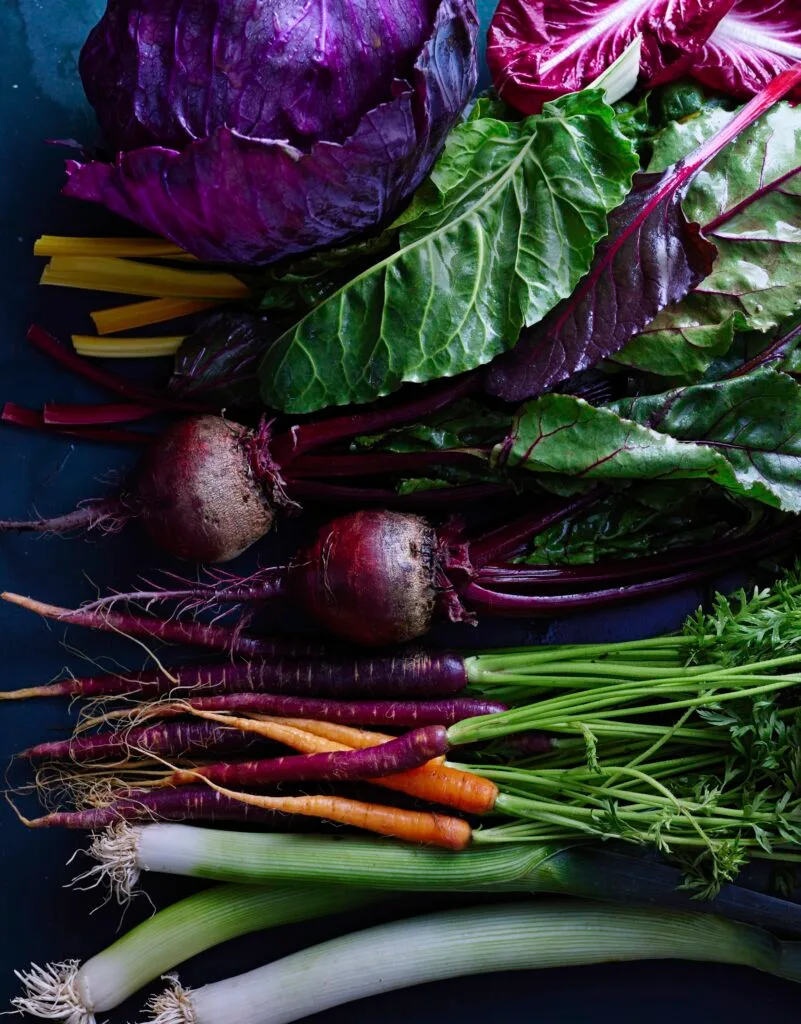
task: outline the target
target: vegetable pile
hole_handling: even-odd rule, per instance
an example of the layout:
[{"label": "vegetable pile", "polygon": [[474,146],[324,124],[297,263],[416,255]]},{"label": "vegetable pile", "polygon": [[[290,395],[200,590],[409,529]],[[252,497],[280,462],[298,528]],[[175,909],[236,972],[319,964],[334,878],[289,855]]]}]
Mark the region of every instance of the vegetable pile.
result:
[{"label": "vegetable pile", "polygon": [[[92,314],[97,335],[74,335],[72,349],[36,325],[29,343],[112,397],[111,403],[3,407],[3,421],[77,439],[145,447],[120,489],[58,515],[0,520],[0,533],[112,532],[139,523],[160,551],[197,565],[182,578],[169,569],[68,608],[6,590],[3,600],[60,623],[135,637],[155,667],[69,677],[0,694],[2,700],[65,697],[82,700],[72,734],[33,744],[13,764],[13,807],[24,826],[90,831],[88,880],[127,902],[152,870],[221,883],[165,909],[83,965],[74,961],[21,971],[16,1010],[86,1024],[190,956],[240,934],[388,901],[401,892],[439,893],[433,915],[367,929],[194,992],[176,982],[147,1005],[154,1024],[290,1021],[382,990],[469,973],[644,957],[714,959],[801,981],[799,944],[772,935],[801,935],[801,912],[786,877],[801,861],[801,566],[794,565],[801,508],[801,289],[797,245],[801,222],[801,21],[788,0],[564,0],[500,0],[489,32],[488,60],[495,88],[475,98],[477,18],[472,0],[382,0],[368,3],[112,0],[81,53],[80,72],[105,143],[68,162],[67,195],[100,202],[152,235],[107,239],[43,236],[44,284],[140,297]],[[748,587],[706,603],[677,630],[647,639],[461,650],[415,647],[439,621],[475,625],[489,616],[539,618],[634,602],[716,579],[733,566],[753,573]],[[95,357],[174,356],[171,378],[149,386],[94,362]],[[557,900],[454,907],[448,893],[549,893]],[[296,553],[271,559],[262,543],[288,516],[303,516]],[[784,874],[784,890],[747,888],[742,870],[753,860]],[[137,332],[175,320],[162,336]],[[185,649],[162,660],[161,644]]]}]

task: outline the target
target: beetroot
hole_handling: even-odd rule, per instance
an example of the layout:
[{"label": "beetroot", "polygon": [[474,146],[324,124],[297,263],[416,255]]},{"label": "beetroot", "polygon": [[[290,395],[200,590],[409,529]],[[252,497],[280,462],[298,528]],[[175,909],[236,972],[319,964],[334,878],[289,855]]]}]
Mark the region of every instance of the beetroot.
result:
[{"label": "beetroot", "polygon": [[436,581],[436,533],[423,519],[414,515],[378,510],[367,510],[340,517],[320,530],[314,542],[297,556],[291,571],[290,586],[300,607],[319,622],[328,632],[359,643],[377,646],[410,640],[425,634],[433,621],[437,594]]},{"label": "beetroot", "polygon": [[[188,601],[194,610],[255,602],[278,604],[290,601],[299,612],[329,632],[361,645],[377,647],[403,642],[423,635],[439,615],[455,621],[475,621],[476,614],[526,617],[549,616],[602,605],[634,601],[711,578],[733,562],[758,558],[792,544],[796,534],[796,524],[774,531],[757,530],[737,538],[642,561],[633,573],[630,562],[604,562],[585,571],[574,567],[546,572],[524,565],[497,563],[517,553],[536,532],[594,502],[594,493],[552,503],[478,539],[468,541],[446,528],[437,533],[421,517],[384,510],[361,511],[339,517],[321,528],[316,537],[289,565],[258,571],[243,581],[232,575],[216,583],[199,583],[184,589],[151,590],[114,595],[73,610],[52,606],[9,592],[0,597],[58,621],[134,635],[157,636],[234,653],[273,656],[259,648],[260,640],[243,634],[240,626],[230,627],[177,616],[164,619],[111,609],[120,602]],[[296,667],[310,682],[327,674],[325,656],[317,669],[309,660]],[[54,692],[50,687],[16,694],[22,697]],[[352,687],[362,672],[357,662],[349,675]],[[390,676],[394,673],[392,657],[387,659]]]},{"label": "beetroot", "polygon": [[[371,476],[381,469],[374,454],[320,457],[305,466],[309,453],[360,434],[388,429],[432,414],[477,389],[477,381],[469,376],[436,388],[426,389],[422,398],[291,427],[274,437],[267,421],[254,430],[212,414],[195,415],[172,425],[152,442],[124,494],[107,499],[83,502],[77,511],[51,518],[0,521],[0,529],[63,533],[79,529],[115,529],[134,517],[140,520],[155,543],[175,556],[189,560],[216,563],[233,559],[271,530],[277,506],[301,507],[292,498],[346,501],[356,505],[364,501],[392,502],[394,494],[392,487],[333,486],[315,477],[333,464],[336,476]],[[414,471],[429,472],[432,464],[463,464],[487,459],[490,451],[476,448],[382,456],[385,475]],[[457,495],[461,504],[509,489],[505,483],[462,487]],[[442,498],[438,489],[398,497],[401,503],[425,507],[427,497]],[[39,427],[41,416],[34,411],[25,421]],[[48,339],[60,352],[62,347]]]},{"label": "beetroot", "polygon": [[159,546],[184,559],[209,562],[223,562],[235,558],[268,532],[274,520],[273,510],[259,481],[251,455],[255,435],[242,426],[215,416],[205,415],[187,419],[172,426],[146,454],[135,477],[135,499],[136,510],[149,534]]}]

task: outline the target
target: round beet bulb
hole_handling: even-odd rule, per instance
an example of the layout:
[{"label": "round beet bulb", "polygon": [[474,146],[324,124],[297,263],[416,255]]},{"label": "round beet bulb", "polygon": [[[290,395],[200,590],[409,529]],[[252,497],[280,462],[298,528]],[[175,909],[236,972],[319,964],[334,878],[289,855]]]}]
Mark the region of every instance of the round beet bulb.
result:
[{"label": "round beet bulb", "polygon": [[321,529],[315,541],[300,553],[294,563],[291,578],[298,605],[310,614],[329,632],[357,643],[378,646],[402,642],[421,636],[429,630],[434,616],[436,597],[436,532],[421,517],[382,510],[362,510],[338,518]]},{"label": "round beet bulb", "polygon": [[204,415],[186,419],[170,427],[149,450],[139,467],[134,489],[138,514],[153,540],[172,554],[183,559],[210,562],[224,562],[235,558],[270,530],[274,516],[266,495],[255,474],[247,445],[254,435],[242,426],[213,415]]}]

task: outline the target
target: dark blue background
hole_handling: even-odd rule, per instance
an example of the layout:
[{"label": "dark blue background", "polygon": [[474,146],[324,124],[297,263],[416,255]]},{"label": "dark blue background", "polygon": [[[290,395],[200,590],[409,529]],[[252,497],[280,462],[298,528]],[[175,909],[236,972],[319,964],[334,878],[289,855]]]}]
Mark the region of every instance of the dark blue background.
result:
[{"label": "dark blue background", "polygon": [[[64,335],[88,330],[87,309],[114,303],[111,297],[97,296],[91,305],[67,292],[36,287],[42,263],[31,256],[32,242],[41,233],[112,234],[121,228],[100,211],[59,198],[64,152],[44,145],[45,138],[91,138],[94,129],[83,100],[74,64],[83,37],[102,9],[98,0],[7,0],[0,7],[0,106],[3,146],[0,168],[0,352],[0,398],[38,407],[46,400],[91,401],[106,397],[57,369],[24,343],[25,327],[34,320]],[[668,1022],[678,1017],[686,1024],[714,1021],[750,1022],[756,1010],[796,1020],[798,989],[745,969],[675,963],[606,966],[462,980],[394,994],[319,1016],[326,1024],[378,1015],[388,1024],[413,1019],[422,1024],[449,1019],[527,1021],[535,1017],[563,1021]],[[120,926],[120,910],[107,906],[90,915],[100,896],[62,888],[75,872],[64,864],[82,842],[76,834],[26,831],[6,807],[0,807],[0,1009],[18,990],[11,969],[74,957],[85,959],[109,943]],[[0,432],[0,516],[26,516],[35,508],[44,513],[68,509],[77,499],[111,490],[115,477],[133,460],[130,450],[80,444],[8,428]],[[134,531],[92,542],[20,537],[0,538],[0,585],[70,605],[87,598],[95,589],[130,582],[136,574],[162,561]],[[117,657],[129,668],[143,662],[139,648],[82,632],[51,628],[37,618],[4,605],[0,609],[0,668],[3,689],[49,681],[67,665],[75,672],[92,672],[92,662],[109,665]],[[543,637],[590,640],[651,634],[677,625],[699,596],[690,592],[653,605],[551,625],[497,627],[488,634],[457,632],[453,642],[472,643]],[[181,978],[190,985],[216,980],[381,916],[364,913],[246,938],[210,952],[181,969]],[[0,760],[43,738],[63,734],[68,718],[64,702],[10,704],[0,708]],[[148,891],[159,907],[192,890],[192,883],[179,879],[147,879]],[[264,546],[257,556],[266,564],[292,543],[295,526]],[[122,928],[128,928],[150,911],[142,899],[127,912]],[[135,1019],[143,997],[111,1015],[113,1022]],[[481,5],[486,23],[494,3],[487,0]],[[405,900],[404,908],[425,907],[426,901]]]}]

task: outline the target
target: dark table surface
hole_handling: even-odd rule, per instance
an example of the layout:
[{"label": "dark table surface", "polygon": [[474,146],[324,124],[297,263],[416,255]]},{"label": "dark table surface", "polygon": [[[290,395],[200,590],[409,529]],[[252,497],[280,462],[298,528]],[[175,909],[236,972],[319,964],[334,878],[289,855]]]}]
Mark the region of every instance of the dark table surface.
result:
[{"label": "dark table surface", "polygon": [[[74,64],[84,35],[103,9],[100,0],[5,0],[0,7],[0,108],[3,146],[0,167],[0,398],[38,407],[45,401],[98,401],[106,397],[52,365],[24,343],[25,328],[34,320],[61,334],[88,331],[87,309],[115,304],[111,296],[94,296],[93,303],[64,291],[36,287],[42,264],[30,254],[39,233],[115,234],[123,227],[103,212],[59,197],[64,151],[44,145],[45,138],[92,138],[94,127],[84,102]],[[799,989],[744,968],[666,962],[600,966],[458,980],[393,994],[319,1015],[321,1024],[379,1016],[387,1024],[413,1019],[420,1024],[445,1020],[530,1020],[643,1022],[751,1022],[756,1011],[768,1012],[772,1019],[798,1020]],[[101,896],[63,888],[76,871],[65,862],[83,842],[78,834],[26,831],[7,807],[0,808],[0,1010],[19,989],[11,972],[29,964],[92,956],[150,911],[142,898],[122,917],[118,906],[106,905],[90,916]],[[69,441],[10,429],[0,432],[0,516],[26,516],[34,509],[47,513],[68,509],[79,499],[108,492],[132,459],[131,450]],[[147,568],[165,563],[134,530],[92,542],[18,536],[0,539],[0,586],[70,605],[87,598],[96,589],[125,584]],[[0,687],[9,689],[50,680],[68,666],[78,674],[117,661],[130,668],[142,664],[143,652],[132,644],[47,625],[36,617],[3,604],[0,609]],[[445,638],[457,643],[521,642],[529,638],[593,640],[651,634],[676,626],[699,599],[697,593],[683,593],[653,604],[561,622],[497,626],[478,635],[461,630]],[[181,979],[193,986],[232,975],[319,940],[380,918],[376,910],[236,940],[181,967]],[[64,702],[48,701],[5,705],[0,716],[0,761],[39,740],[63,734],[69,716]],[[147,879],[147,890],[158,907],[192,891],[193,883],[173,878]],[[266,565],[291,543],[297,525],[263,546],[255,556]],[[144,994],[108,1016],[113,1021],[137,1020]],[[425,900],[408,900],[405,909],[425,909]],[[486,23],[494,4],[487,0],[480,5]]]}]

